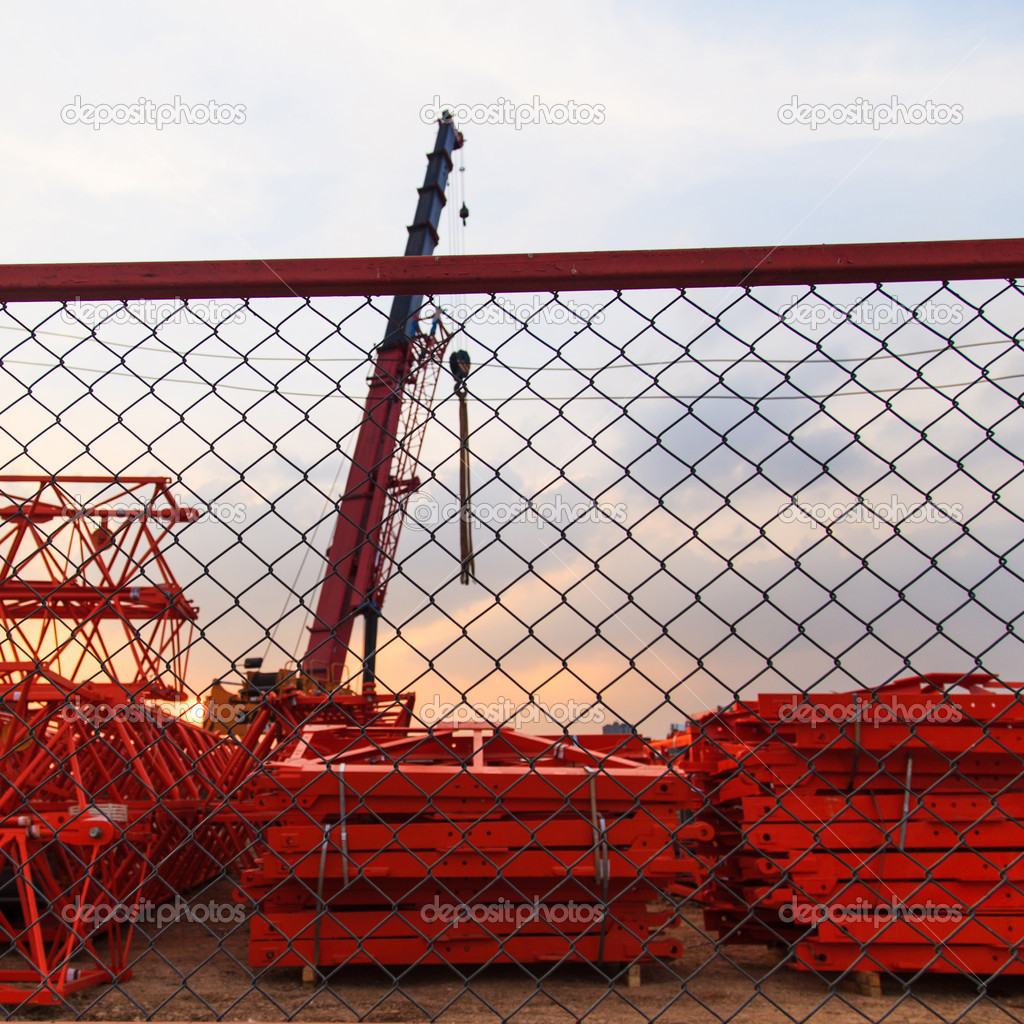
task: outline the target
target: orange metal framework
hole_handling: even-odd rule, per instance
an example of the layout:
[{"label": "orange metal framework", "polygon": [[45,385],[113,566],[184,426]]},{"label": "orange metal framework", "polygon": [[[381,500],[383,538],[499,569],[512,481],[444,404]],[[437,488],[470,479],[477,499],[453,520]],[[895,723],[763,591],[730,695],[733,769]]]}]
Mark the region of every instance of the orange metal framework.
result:
[{"label": "orange metal framework", "polygon": [[130,477],[1,475],[0,480],[0,620],[5,630],[0,642],[0,685],[17,686],[18,678],[42,672],[36,690],[47,680],[55,696],[70,693],[87,680],[92,686],[114,684],[119,698],[149,696],[174,700],[186,697],[183,685],[189,642],[197,608],[184,597],[161,548],[174,527],[196,520],[197,510],[179,506],[164,477]]}]

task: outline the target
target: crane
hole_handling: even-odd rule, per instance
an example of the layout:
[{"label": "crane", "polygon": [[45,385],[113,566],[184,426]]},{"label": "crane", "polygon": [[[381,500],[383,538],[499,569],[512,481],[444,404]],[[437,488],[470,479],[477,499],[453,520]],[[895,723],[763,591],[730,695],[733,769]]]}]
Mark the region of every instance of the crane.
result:
[{"label": "crane", "polygon": [[[248,658],[245,662],[247,686],[236,696],[216,680],[207,699],[207,709],[225,703],[251,702],[287,683],[307,693],[327,693],[345,685],[345,668],[356,618],[363,617],[362,699],[372,705],[375,699],[377,627],[399,540],[405,499],[421,485],[414,472],[449,335],[436,314],[429,330],[421,330],[420,312],[424,296],[398,295],[393,300],[383,339],[377,348],[346,485],[338,504],[335,526],[307,645],[295,668],[262,673],[262,658]],[[432,255],[439,240],[438,228],[454,154],[465,142],[447,109],[438,120],[438,129],[405,248],[405,256]]]},{"label": "crane", "polygon": [[[377,625],[402,522],[401,499],[418,488],[420,482],[412,473],[410,442],[418,448],[425,416],[429,410],[446,341],[444,332],[421,333],[418,315],[424,297],[399,295],[393,301],[384,339],[379,345],[345,491],[341,500],[315,616],[301,668],[309,676],[329,688],[341,680],[355,618],[361,613],[364,619],[363,691],[372,693],[375,685],[375,654]],[[440,214],[446,204],[445,189],[453,165],[452,153],[464,143],[447,110],[439,120],[434,151],[428,155],[427,169],[405,251],[406,256],[431,255],[437,245]],[[395,448],[402,441],[396,460]]]}]

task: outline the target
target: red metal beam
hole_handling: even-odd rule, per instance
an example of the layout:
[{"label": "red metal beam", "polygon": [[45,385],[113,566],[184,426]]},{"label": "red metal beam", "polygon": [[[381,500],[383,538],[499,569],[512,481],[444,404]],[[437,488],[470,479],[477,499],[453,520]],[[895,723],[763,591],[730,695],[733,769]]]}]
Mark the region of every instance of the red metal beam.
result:
[{"label": "red metal beam", "polygon": [[733,286],[892,282],[911,280],[955,280],[1024,277],[1024,238],[900,243],[537,254],[136,263],[0,265],[0,301],[157,299],[162,298],[237,298],[286,296],[436,294]]}]

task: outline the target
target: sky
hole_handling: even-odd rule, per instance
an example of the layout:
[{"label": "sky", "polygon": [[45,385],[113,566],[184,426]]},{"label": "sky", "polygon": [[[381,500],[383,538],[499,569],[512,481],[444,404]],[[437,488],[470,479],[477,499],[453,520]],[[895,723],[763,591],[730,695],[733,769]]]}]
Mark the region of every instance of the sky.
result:
[{"label": "sky", "polygon": [[[9,45],[3,69],[5,104],[0,127],[4,262],[390,255],[402,250],[410,197],[433,133],[420,114],[429,104],[580,104],[603,108],[601,123],[547,125],[466,124],[465,193],[471,212],[464,245],[471,252],[555,251],[1013,236],[1023,234],[1016,173],[1021,153],[1017,124],[1024,98],[1019,59],[1024,12],[1014,3],[864,3],[842,7],[805,3],[523,3],[502,9],[455,1],[432,15],[414,3],[350,4],[299,2],[286,11],[267,3],[177,3],[173,7],[101,1],[91,5],[4,5]],[[78,95],[83,103],[182,102],[245,106],[243,124],[165,126],[64,124],[59,112]],[[778,111],[795,97],[808,104],[933,103],[962,106],[960,123],[893,126],[783,124]]]},{"label": "sky", "polygon": [[[1019,187],[1023,11],[1017,4],[957,4],[523,3],[514,6],[302,3],[179,3],[171,7],[105,3],[7,8],[0,137],[0,263],[399,255],[435,132],[436,107],[456,108],[467,143],[457,156],[439,253],[551,252],[1024,236]],[[986,282],[955,295],[938,289],[939,345],[963,321],[964,356],[936,349],[936,331],[910,324],[889,348],[926,355],[896,360],[848,322],[830,335],[818,299],[801,299],[803,335],[761,338],[755,360],[721,369],[744,353],[731,338],[760,336],[765,310],[710,289],[695,310],[669,292],[562,296],[600,328],[575,337],[572,318],[545,316],[533,332],[518,331],[481,296],[446,296],[478,371],[471,402],[480,586],[458,587],[452,522],[433,532],[407,524],[400,555],[403,578],[389,589],[380,673],[395,690],[414,685],[422,701],[603,700],[605,720],[618,717],[662,736],[670,723],[739,695],[805,683],[840,689],[897,673],[902,658],[932,670],[982,650],[993,671],[1011,672],[1019,649],[999,628],[1020,615],[1014,577],[988,568],[1014,545],[1021,431],[1013,410],[1021,304]],[[204,637],[193,653],[194,689],[253,652],[273,667],[302,649],[302,618],[288,591],[313,599],[332,520],[328,503],[345,471],[385,302],[320,301],[343,337],[291,300],[269,300],[239,314],[228,298],[206,312],[223,327],[218,338],[181,320],[154,330],[102,321],[94,306],[27,306],[1,322],[4,469],[168,473],[187,499],[241,509],[242,530],[204,518],[171,550],[176,573],[200,608]],[[876,501],[935,499],[979,517],[972,540],[930,521],[881,546],[878,527],[853,521],[838,538],[774,514],[788,502],[837,504],[862,494]],[[758,408],[726,395],[682,406],[716,379],[739,395],[765,394],[817,344],[834,363],[804,362],[794,378],[811,395],[839,386],[852,363],[880,394],[921,381],[941,390],[975,379],[981,358],[1007,383],[964,394],[954,408],[938,393],[902,392],[895,412],[860,394],[826,405],[776,400]],[[421,507],[450,505],[456,487],[455,404],[444,378],[424,446]],[[622,522],[586,521],[563,533],[542,524],[484,522],[485,511],[521,502],[595,501],[625,509]],[[215,108],[219,124],[100,124],[91,107]],[[800,289],[763,289],[777,321]],[[874,334],[885,334],[889,296],[874,296]],[[903,302],[924,302],[936,285],[897,288]],[[853,304],[870,288],[831,289],[832,302]],[[894,116],[928,107],[924,124],[890,123]],[[875,553],[871,569],[856,573],[856,551]],[[509,302],[542,306],[551,296],[516,296]],[[464,229],[454,215],[463,199],[471,211]]]}]

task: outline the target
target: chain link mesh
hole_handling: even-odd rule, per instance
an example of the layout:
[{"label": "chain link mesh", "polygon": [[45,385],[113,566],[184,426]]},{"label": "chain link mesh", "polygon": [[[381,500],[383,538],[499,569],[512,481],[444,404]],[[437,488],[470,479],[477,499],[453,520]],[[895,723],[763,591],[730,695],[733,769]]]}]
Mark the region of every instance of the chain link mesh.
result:
[{"label": "chain link mesh", "polygon": [[[344,493],[389,303],[378,297],[8,302],[0,308],[3,649],[0,653],[0,999],[8,1016],[90,1019],[691,1021],[783,1018],[1014,1019],[1024,896],[1020,644],[1024,301],[1015,280],[574,292],[569,274],[559,292],[428,296],[420,313],[420,360],[394,390],[404,403],[394,448],[379,457],[390,489],[380,525],[355,521]],[[347,659],[316,680],[303,667],[312,626],[331,632],[317,597],[337,566],[326,553],[340,520],[349,550],[362,538],[379,566],[372,590],[360,595]],[[461,489],[459,406],[445,352],[466,351],[472,494]],[[460,520],[469,516],[475,553],[473,581],[461,585]]]}]

